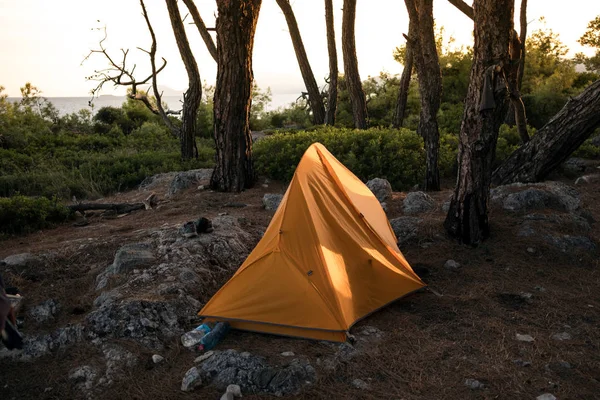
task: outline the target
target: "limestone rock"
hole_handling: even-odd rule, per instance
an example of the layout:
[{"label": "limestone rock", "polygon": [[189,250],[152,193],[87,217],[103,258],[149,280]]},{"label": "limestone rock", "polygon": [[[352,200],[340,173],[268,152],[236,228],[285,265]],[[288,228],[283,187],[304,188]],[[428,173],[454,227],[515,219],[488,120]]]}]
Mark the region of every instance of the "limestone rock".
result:
[{"label": "limestone rock", "polygon": [[270,194],[268,193],[263,196],[262,202],[265,209],[265,210],[270,211],[276,211],[279,206],[283,198],[283,194]]},{"label": "limestone rock", "polygon": [[505,210],[514,211],[520,211],[530,209],[541,209],[548,208],[570,212],[580,209],[581,201],[578,191],[571,187],[560,182],[547,181],[539,183],[529,184],[516,183],[497,187],[491,190],[490,195],[490,200],[494,203],[501,204]]},{"label": "limestone rock", "polygon": [[390,224],[399,244],[404,243],[412,239],[417,237],[419,227],[418,226],[422,220],[420,218],[409,216],[404,216],[390,220]]},{"label": "limestone rock", "polygon": [[223,395],[220,400],[233,400],[236,398],[241,398],[242,394],[241,389],[239,385],[228,385],[226,391]]},{"label": "limestone rock", "polygon": [[407,194],[403,202],[403,210],[405,214],[416,214],[426,212],[432,210],[435,206],[434,200],[430,196],[423,192],[418,191],[416,192],[411,192]]},{"label": "limestone rock", "polygon": [[367,383],[360,379],[354,379],[352,382],[352,386],[356,388],[356,389],[367,390],[369,389],[369,385]]},{"label": "limestone rock", "polygon": [[459,263],[454,260],[450,259],[446,261],[444,265],[444,268],[448,269],[448,270],[456,272],[460,270],[461,266]]},{"label": "limestone rock", "polygon": [[470,378],[465,380],[465,385],[472,390],[482,389],[486,386],[484,384],[477,380]]},{"label": "limestone rock", "polygon": [[262,358],[246,352],[240,353],[234,350],[215,351],[212,357],[204,361],[197,367],[203,379],[213,384],[218,388],[224,390],[227,386],[232,384],[239,385],[242,391],[269,393],[280,395],[296,393],[306,384],[314,383],[316,379],[316,373],[314,369],[308,362],[294,359],[287,366],[281,367],[271,366]]},{"label": "limestone rock", "polygon": [[59,304],[51,299],[46,301],[41,304],[34,307],[29,311],[29,315],[38,323],[43,323],[48,321],[54,319],[60,308]]},{"label": "limestone rock", "polygon": [[524,342],[533,342],[535,339],[530,335],[525,335],[517,333],[516,336],[516,340]]},{"label": "limestone rock", "polygon": [[211,169],[195,169],[197,170],[192,170],[180,172],[176,174],[170,184],[167,196],[171,196],[177,193],[201,182],[210,180],[213,170]]},{"label": "limestone rock", "polygon": [[191,367],[186,373],[182,381],[181,388],[182,391],[193,391],[194,389],[202,384],[202,380],[198,370],[196,367]]},{"label": "limestone rock", "polygon": [[377,178],[367,181],[366,185],[376,197],[381,204],[392,197],[392,188],[390,183],[385,179]]},{"label": "limestone rock", "polygon": [[553,335],[552,336],[553,339],[559,341],[570,340],[572,339],[572,335],[567,332],[560,332],[562,333],[557,333]]}]

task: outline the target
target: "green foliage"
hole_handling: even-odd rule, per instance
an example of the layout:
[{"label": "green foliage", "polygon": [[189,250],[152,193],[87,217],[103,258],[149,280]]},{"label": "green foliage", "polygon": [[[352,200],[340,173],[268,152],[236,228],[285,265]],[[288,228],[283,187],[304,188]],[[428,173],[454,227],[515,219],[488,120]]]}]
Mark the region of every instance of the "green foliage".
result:
[{"label": "green foliage", "polygon": [[250,112],[250,120],[249,122],[251,131],[261,131],[268,128],[270,123],[270,119],[264,115],[266,108],[273,98],[270,87],[263,91],[254,82],[252,93],[252,102]]},{"label": "green foliage", "polygon": [[50,119],[52,108],[44,106],[46,99],[36,99],[38,91],[34,86],[26,85],[23,92],[28,100],[17,103],[9,103],[0,91],[0,129],[5,141],[5,148],[0,150],[0,196],[21,195],[69,198],[74,195],[81,198],[98,196],[133,187],[147,176],[162,172],[212,166],[214,162],[214,152],[212,140],[198,139],[199,159],[186,162],[181,161],[178,141],[156,116],[130,99],[120,108],[101,108],[93,119],[87,110]]},{"label": "green foliage", "polygon": [[600,15],[593,20],[589,22],[585,32],[578,41],[581,45],[596,48],[596,52],[593,56],[587,57],[582,53],[577,53],[576,58],[577,62],[581,63],[586,67],[587,71],[594,72],[600,75]]},{"label": "green foliage", "polygon": [[589,22],[585,32],[578,41],[581,45],[593,47],[600,48],[600,15],[599,15]]},{"label": "green foliage", "polygon": [[21,196],[20,195],[9,198],[0,198],[0,234],[20,234],[27,233],[66,221],[70,216],[69,210],[58,202],[56,198],[51,200],[43,197],[36,198]]},{"label": "green foliage", "polygon": [[255,168],[260,173],[275,179],[287,181],[291,180],[298,162],[311,143],[320,142],[337,158],[362,180],[368,180],[376,177],[387,178],[395,189],[406,189],[420,182],[424,175],[425,155],[422,139],[415,132],[405,129],[398,130],[373,128],[365,131],[352,130],[343,128],[320,127],[310,131],[302,131],[294,133],[278,133],[256,143],[254,147]]}]

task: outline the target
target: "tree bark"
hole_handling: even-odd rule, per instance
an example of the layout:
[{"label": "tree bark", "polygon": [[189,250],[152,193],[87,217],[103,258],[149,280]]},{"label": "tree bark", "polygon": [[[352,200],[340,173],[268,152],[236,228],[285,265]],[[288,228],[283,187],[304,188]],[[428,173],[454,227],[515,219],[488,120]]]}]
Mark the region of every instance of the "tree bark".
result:
[{"label": "tree bark", "polygon": [[206,45],[209,52],[215,61],[217,61],[217,49],[212,37],[209,32],[193,0],[182,0],[188,9],[201,36]]},{"label": "tree bark", "polygon": [[439,147],[439,133],[437,121],[437,113],[439,109],[442,88],[441,73],[435,40],[433,17],[433,0],[405,0],[410,20],[409,30],[410,36],[410,44],[419,82],[419,89],[421,101],[421,110],[417,132],[423,137],[426,150],[426,164],[425,190],[439,190],[440,186],[438,165]]},{"label": "tree bark", "polygon": [[216,147],[216,165],[211,178],[211,187],[216,190],[232,192],[240,191],[253,185],[255,177],[252,161],[252,140],[249,123],[253,77],[252,68],[252,56],[255,30],[262,0],[217,0],[218,16],[216,21],[218,66],[214,102],[214,136]]},{"label": "tree bark", "polygon": [[503,121],[508,107],[508,96],[507,83],[502,70],[509,60],[508,47],[513,24],[514,0],[474,0],[474,57],[461,129],[458,156],[459,168],[456,186],[444,225],[449,234],[457,238],[464,243],[474,245],[479,243],[489,235],[488,206],[489,190],[499,128]]},{"label": "tree bark", "polygon": [[166,2],[172,27],[180,54],[185,66],[189,81],[188,88],[184,94],[182,113],[182,125],[180,135],[180,140],[181,154],[183,159],[190,159],[197,156],[197,151],[195,143],[196,119],[197,112],[201,99],[202,89],[198,67],[187,38],[177,3],[177,0],[166,0]]},{"label": "tree bark", "polygon": [[329,62],[329,86],[325,119],[325,124],[333,126],[335,123],[335,117],[337,109],[337,105],[338,66],[337,51],[335,37],[334,22],[333,7],[332,0],[325,0],[326,22],[327,39]]},{"label": "tree bark", "polygon": [[325,122],[325,111],[322,96],[310,65],[302,40],[296,19],[291,6],[288,0],[276,0],[285,17],[292,41],[296,56],[300,69],[308,94],[308,100],[312,112],[313,124],[320,125]]},{"label": "tree bark", "polygon": [[519,66],[517,86],[519,91],[521,90],[522,86],[522,82],[524,73],[526,52],[527,25],[527,0],[521,0],[520,11],[520,36],[521,52]]},{"label": "tree bark", "polygon": [[[526,112],[520,91],[525,63],[525,43],[527,32],[526,10],[527,6],[527,0],[522,0],[520,11],[520,23],[521,27],[520,38],[515,35],[511,42],[510,57],[513,62],[506,70],[511,102],[506,119],[506,123],[510,125],[516,125],[520,136],[523,143],[527,143],[529,139],[527,128]],[[467,4],[462,0],[447,0],[467,16],[473,20],[473,8]]]},{"label": "tree bark", "polygon": [[354,123],[357,129],[366,129],[368,125],[368,116],[366,102],[366,98],[363,90],[358,68],[358,62],[356,53],[355,32],[356,0],[344,0],[343,7],[342,30],[342,44],[345,78],[348,87],[348,91],[352,106]]},{"label": "tree bark", "polygon": [[404,68],[401,76],[395,112],[393,119],[393,127],[397,129],[402,127],[405,116],[407,102],[413,66],[413,61],[412,48],[410,41],[411,32],[409,31],[408,36],[404,35],[407,39],[404,63]]},{"label": "tree bark", "polygon": [[535,182],[543,179],[559,165],[567,159],[600,125],[600,79],[589,86],[578,96],[569,100],[565,106],[525,145],[516,150],[493,174],[493,183],[498,185],[519,182]]}]

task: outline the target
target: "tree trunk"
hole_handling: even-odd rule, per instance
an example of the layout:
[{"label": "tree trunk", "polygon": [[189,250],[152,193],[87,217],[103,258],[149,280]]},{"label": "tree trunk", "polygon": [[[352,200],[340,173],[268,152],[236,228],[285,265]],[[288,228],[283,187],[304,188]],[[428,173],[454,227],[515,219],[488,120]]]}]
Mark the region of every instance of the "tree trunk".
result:
[{"label": "tree trunk", "polygon": [[356,0],[344,0],[343,7],[342,32],[342,44],[344,67],[345,79],[348,86],[348,91],[352,106],[354,123],[357,129],[366,129],[368,124],[368,117],[365,94],[363,90],[358,68],[358,62],[356,53],[355,38],[355,28]]},{"label": "tree trunk", "polygon": [[409,31],[410,44],[418,78],[421,101],[421,109],[418,127],[418,133],[423,137],[426,150],[426,164],[425,190],[439,190],[440,186],[438,165],[439,147],[439,133],[437,121],[437,115],[440,105],[440,99],[442,88],[441,73],[435,40],[433,21],[433,0],[404,0],[409,14],[410,23]]},{"label": "tree trunk", "polygon": [[301,73],[309,96],[308,100],[313,116],[313,124],[318,125],[323,124],[325,120],[325,110],[322,97],[317,83],[310,65],[302,40],[296,19],[291,6],[288,0],[276,0],[285,17]]},{"label": "tree trunk", "polygon": [[[510,104],[509,109],[504,122],[512,126],[516,124],[519,134],[523,143],[527,143],[529,139],[527,128],[526,114],[525,107],[520,92],[524,69],[525,43],[527,32],[526,10],[527,6],[527,0],[521,0],[520,19],[521,28],[520,39],[515,35],[511,40],[510,58],[513,62],[511,67],[506,68],[506,72],[510,95]],[[467,4],[462,0],[447,0],[470,18],[473,19],[473,8]]]},{"label": "tree trunk", "polygon": [[188,88],[184,94],[182,114],[182,125],[180,135],[180,140],[181,154],[183,159],[190,159],[197,156],[197,152],[195,143],[196,117],[197,111],[201,100],[202,90],[199,71],[188,41],[178,7],[177,0],[166,0],[168,10],[172,27],[180,54],[184,63],[188,77],[189,83]]},{"label": "tree trunk", "polygon": [[527,26],[527,0],[521,0],[520,11],[520,39],[521,51],[519,65],[517,84],[518,90],[520,91],[522,87],[522,83],[524,72],[525,64],[526,50]]},{"label": "tree trunk", "polygon": [[333,7],[332,0],[325,0],[326,22],[327,38],[329,61],[329,86],[327,104],[327,108],[325,118],[325,124],[333,126],[335,123],[335,118],[337,107],[338,63],[335,37],[334,22]]},{"label": "tree trunk", "polygon": [[508,96],[507,85],[502,69],[508,62],[508,47],[513,25],[514,0],[474,0],[474,57],[461,129],[458,156],[459,168],[456,186],[444,225],[449,234],[460,239],[463,243],[476,245],[489,235],[488,208],[489,190],[499,128],[506,114],[508,106]]},{"label": "tree trunk", "polygon": [[559,165],[567,159],[600,125],[600,80],[597,80],[576,97],[569,100],[565,106],[525,145],[516,150],[493,174],[493,183],[498,185],[516,182],[535,182],[543,179]]},{"label": "tree trunk", "polygon": [[193,0],[182,0],[188,9],[201,36],[206,45],[209,52],[215,61],[217,61],[217,51],[216,46],[197,8]]},{"label": "tree trunk", "polygon": [[405,116],[407,102],[413,66],[413,61],[412,48],[410,41],[411,32],[409,31],[408,36],[404,35],[407,39],[404,63],[404,68],[401,76],[395,112],[393,119],[393,127],[397,129],[402,127]]},{"label": "tree trunk", "polygon": [[216,23],[218,66],[214,102],[214,136],[216,147],[216,164],[211,180],[211,187],[216,190],[229,192],[240,191],[253,185],[255,178],[252,162],[252,139],[249,127],[249,117],[253,79],[252,68],[252,54],[255,30],[262,0],[217,0],[218,15]]}]

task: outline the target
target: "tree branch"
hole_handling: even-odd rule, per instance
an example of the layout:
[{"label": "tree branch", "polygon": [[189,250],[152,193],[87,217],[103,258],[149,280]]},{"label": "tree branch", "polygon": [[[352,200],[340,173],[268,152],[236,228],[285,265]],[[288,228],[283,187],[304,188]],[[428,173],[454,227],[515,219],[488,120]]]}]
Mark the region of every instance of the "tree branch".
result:
[{"label": "tree branch", "polygon": [[466,3],[462,0],[447,0],[472,20],[474,19],[474,13],[473,8]]},{"label": "tree branch", "polygon": [[216,62],[217,60],[217,49],[212,37],[209,32],[200,15],[199,11],[196,6],[193,0],[182,0],[188,9],[200,34],[204,41],[211,55]]},{"label": "tree branch", "polygon": [[[153,91],[156,99],[156,106],[159,114],[163,121],[172,132],[177,133],[178,129],[169,118],[162,105],[162,101],[161,99],[162,95],[159,91],[156,76],[161,71],[156,69],[155,57],[156,53],[157,45],[155,34],[149,19],[145,5],[143,0],[139,0],[143,11],[143,15],[152,39],[152,43],[150,52],[148,52],[151,61],[152,75],[151,74]],[[164,63],[162,69],[166,64],[166,60],[163,58]],[[149,105],[145,102],[143,103],[147,105]]]}]

